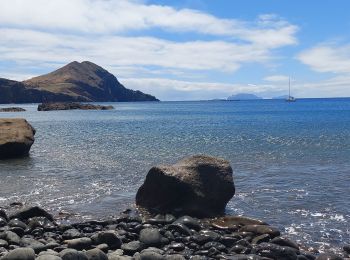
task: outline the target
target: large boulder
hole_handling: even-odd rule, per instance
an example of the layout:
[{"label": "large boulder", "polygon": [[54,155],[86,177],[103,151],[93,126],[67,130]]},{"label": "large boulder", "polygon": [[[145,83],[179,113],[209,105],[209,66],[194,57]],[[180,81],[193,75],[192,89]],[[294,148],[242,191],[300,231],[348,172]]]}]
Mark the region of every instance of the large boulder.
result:
[{"label": "large boulder", "polygon": [[171,166],[158,166],[154,167],[148,172],[145,182],[139,189],[136,196],[136,204],[140,207],[150,212],[185,214],[200,217],[210,217],[220,215],[224,213],[227,202],[233,197],[235,190],[232,173],[232,169],[228,161],[218,158],[202,155],[196,155],[184,159]]},{"label": "large boulder", "polygon": [[34,141],[35,129],[24,119],[0,119],[0,159],[16,157],[20,157],[28,155],[31,147]]}]

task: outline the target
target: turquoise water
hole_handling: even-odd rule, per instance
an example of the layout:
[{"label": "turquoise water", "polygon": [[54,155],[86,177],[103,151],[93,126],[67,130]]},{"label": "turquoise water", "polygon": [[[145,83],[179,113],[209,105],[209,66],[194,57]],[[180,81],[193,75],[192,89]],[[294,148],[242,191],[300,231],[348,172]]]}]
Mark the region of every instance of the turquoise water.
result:
[{"label": "turquoise water", "polygon": [[236,194],[229,204],[227,212],[231,214],[242,214],[263,219],[279,228],[303,244],[327,250],[339,248],[345,242],[350,243],[350,188],[350,99],[307,99],[288,104],[282,100],[271,100],[228,102],[219,101],[207,102],[111,103],[117,109],[109,111],[64,111],[36,112],[36,104],[20,105],[29,111],[21,113],[0,113],[0,117],[25,117],[37,130],[36,139],[29,158],[0,161],[0,206],[6,206],[15,201],[40,204],[56,213],[63,210],[80,214],[82,218],[102,217],[115,214],[132,205],[137,189],[142,183],[148,171],[153,165],[173,163],[185,156],[202,153],[221,157],[230,161],[234,171]]}]

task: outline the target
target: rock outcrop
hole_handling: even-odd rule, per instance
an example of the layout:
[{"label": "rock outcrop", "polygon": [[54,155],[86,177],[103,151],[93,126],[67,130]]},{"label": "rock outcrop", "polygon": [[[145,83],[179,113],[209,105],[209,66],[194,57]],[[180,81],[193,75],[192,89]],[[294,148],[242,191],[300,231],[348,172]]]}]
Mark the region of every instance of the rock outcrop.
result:
[{"label": "rock outcrop", "polygon": [[148,173],[145,182],[139,189],[136,196],[136,204],[142,208],[146,209],[151,212],[171,212],[175,214],[186,214],[199,217],[207,217],[220,215],[224,213],[227,202],[231,199],[235,192],[235,190],[232,173],[232,169],[228,161],[222,159],[201,155],[186,158],[171,166],[157,166],[152,168]]},{"label": "rock outcrop", "polygon": [[5,108],[0,108],[0,112],[22,112],[26,111],[25,109],[18,107],[7,107]]},{"label": "rock outcrop", "polygon": [[89,104],[85,104],[69,102],[70,103],[62,102],[60,103],[45,103],[38,105],[38,111],[43,111],[62,110],[110,110],[115,108],[112,106],[106,106]]},{"label": "rock outcrop", "polygon": [[118,81],[116,77],[101,67],[89,61],[79,62],[74,61],[50,73],[21,82],[0,78],[0,103],[32,103],[55,102],[99,102],[151,101],[158,101],[154,96],[126,88]]},{"label": "rock outcrop", "polygon": [[0,159],[16,157],[20,157],[28,155],[31,147],[34,141],[35,129],[24,119],[0,119]]}]

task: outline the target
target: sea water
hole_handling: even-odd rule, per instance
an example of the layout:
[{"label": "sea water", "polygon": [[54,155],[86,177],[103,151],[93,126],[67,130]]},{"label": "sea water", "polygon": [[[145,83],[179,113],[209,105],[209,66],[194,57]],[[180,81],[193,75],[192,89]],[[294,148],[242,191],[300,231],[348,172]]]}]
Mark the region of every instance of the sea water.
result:
[{"label": "sea water", "polygon": [[290,237],[305,245],[319,248],[326,251],[338,249],[345,243],[350,243],[350,99],[301,99],[291,104],[282,100],[173,102],[107,103],[114,106],[116,110],[102,111],[60,111],[38,112],[36,104],[19,105],[28,111],[17,113],[0,113],[0,117],[25,117],[37,130],[35,142],[28,158],[0,161],[0,207],[6,207],[13,202],[21,202],[27,204],[38,204],[56,214],[62,211],[77,214],[80,219],[103,218],[117,213],[133,205],[136,192],[151,167],[158,164],[171,164],[184,157],[196,154],[205,154],[221,157],[230,161],[233,169],[236,193],[227,206],[227,214],[240,214],[261,219],[277,227]]}]

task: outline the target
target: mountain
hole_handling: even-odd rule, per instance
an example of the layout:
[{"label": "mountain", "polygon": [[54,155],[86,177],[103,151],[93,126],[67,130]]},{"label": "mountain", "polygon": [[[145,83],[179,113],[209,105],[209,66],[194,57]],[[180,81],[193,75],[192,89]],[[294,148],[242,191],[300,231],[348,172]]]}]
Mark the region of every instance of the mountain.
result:
[{"label": "mountain", "polygon": [[58,102],[69,101],[92,102],[125,101],[158,101],[155,97],[140,91],[136,91],[126,88],[118,81],[116,77],[101,67],[89,61],[79,62],[74,61],[50,73],[21,82],[4,79],[0,79],[0,103],[21,103]]},{"label": "mountain", "polygon": [[232,95],[227,98],[227,100],[251,100],[262,99],[262,98],[257,96],[253,94],[245,93],[240,93],[238,94]]}]

